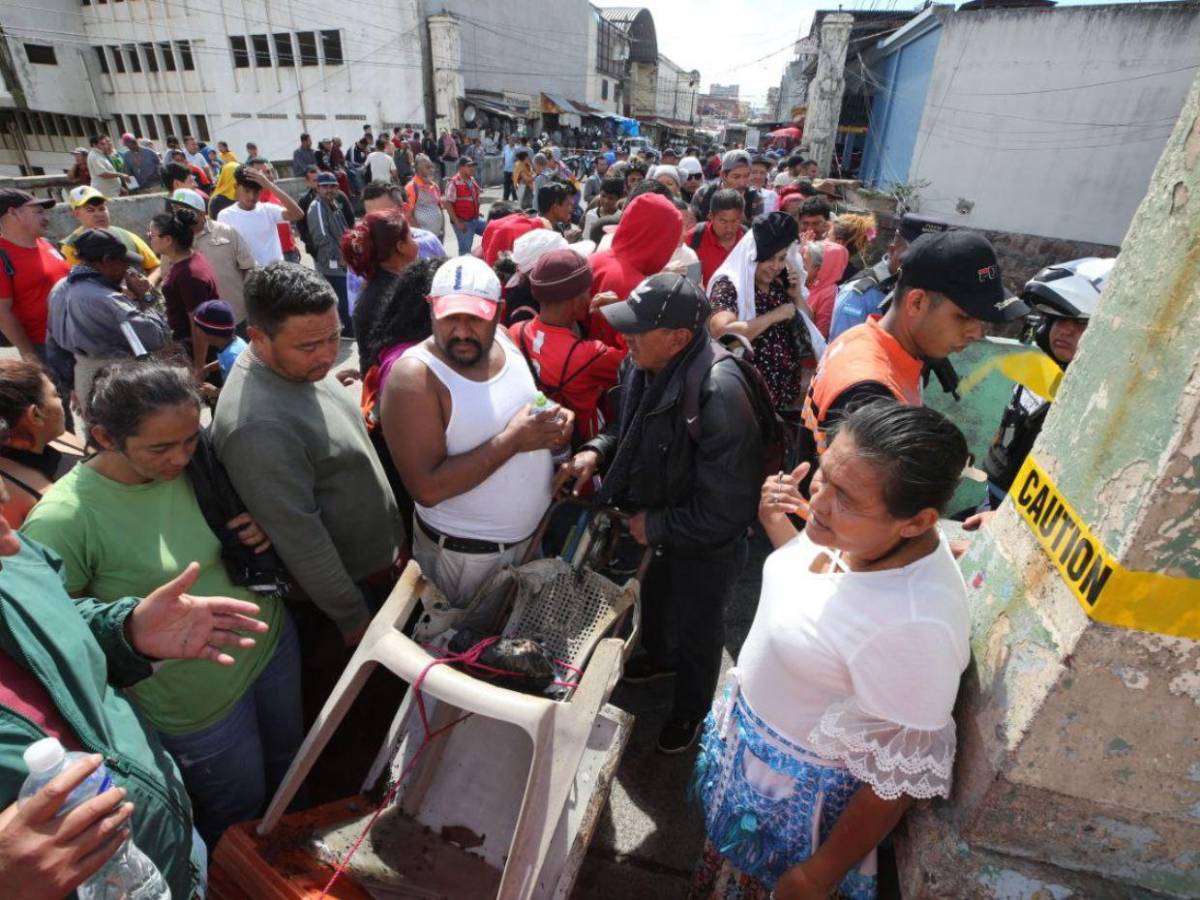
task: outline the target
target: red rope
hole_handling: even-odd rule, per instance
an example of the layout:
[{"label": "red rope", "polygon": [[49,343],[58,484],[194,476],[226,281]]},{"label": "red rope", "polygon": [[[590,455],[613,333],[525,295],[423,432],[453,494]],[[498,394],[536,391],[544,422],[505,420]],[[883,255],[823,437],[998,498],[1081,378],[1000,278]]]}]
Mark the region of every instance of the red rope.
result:
[{"label": "red rope", "polygon": [[424,733],[422,741],[412,758],[391,786],[362,831],[345,855],[337,864],[331,877],[324,887],[317,900],[323,900],[346,870],[349,864],[384,811],[393,801],[397,792],[431,741],[467,719],[473,714],[468,713],[434,731],[430,730],[421,688],[425,677],[432,668],[440,664],[461,662],[470,665],[478,665],[477,660],[484,650],[500,638],[490,637],[478,643],[463,653],[432,659],[421,672],[412,684]]}]

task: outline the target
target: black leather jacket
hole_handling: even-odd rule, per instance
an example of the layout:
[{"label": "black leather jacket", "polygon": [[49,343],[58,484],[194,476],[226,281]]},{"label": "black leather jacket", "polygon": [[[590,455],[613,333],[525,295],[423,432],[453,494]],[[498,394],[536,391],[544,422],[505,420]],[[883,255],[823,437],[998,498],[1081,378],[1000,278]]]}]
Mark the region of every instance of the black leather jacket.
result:
[{"label": "black leather jacket", "polygon": [[[724,546],[742,536],[756,514],[764,466],[762,434],[741,372],[733,360],[716,362],[702,383],[700,394],[701,437],[698,442],[690,436],[684,419],[683,396],[686,367],[678,368],[657,407],[647,414],[624,496],[617,498],[621,506],[630,511],[647,510],[647,542],[693,551]],[[602,469],[611,461],[618,443],[617,429],[621,418],[619,409],[603,433],[584,446],[602,454]],[[618,388],[618,408],[634,378],[648,377],[627,358],[622,366]]]}]

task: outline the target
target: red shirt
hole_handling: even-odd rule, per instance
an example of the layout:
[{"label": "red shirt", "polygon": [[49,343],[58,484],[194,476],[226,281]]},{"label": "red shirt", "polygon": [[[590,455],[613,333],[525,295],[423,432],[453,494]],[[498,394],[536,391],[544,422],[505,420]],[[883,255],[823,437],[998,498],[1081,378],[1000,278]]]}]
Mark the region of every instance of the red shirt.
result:
[{"label": "red shirt", "polygon": [[7,266],[0,259],[0,298],[12,298],[14,315],[34,345],[45,344],[47,325],[47,298],[53,286],[68,273],[70,266],[51,243],[39,237],[34,248],[21,247],[0,236],[0,250],[8,256],[14,275],[10,279]]},{"label": "red shirt", "polygon": [[[728,248],[723,247],[716,238],[710,223],[701,223],[689,233],[685,243],[694,249],[701,262],[702,270],[702,285],[706,288],[713,275],[726,259],[746,231],[744,227],[740,229],[738,239]],[[702,229],[701,237],[697,247],[695,241],[696,229]]]},{"label": "red shirt", "polygon": [[587,441],[599,433],[602,424],[599,407],[607,391],[617,383],[617,372],[626,352],[598,340],[579,337],[571,328],[544,324],[539,315],[532,320],[515,324],[509,328],[509,334],[536,370],[539,384],[550,399],[571,409],[576,414],[575,435],[579,442]]},{"label": "red shirt", "polygon": [[49,693],[38,679],[8,654],[0,649],[0,707],[7,709],[31,721],[49,737],[56,737],[67,750],[83,750],[82,746],[74,732],[60,714]]}]

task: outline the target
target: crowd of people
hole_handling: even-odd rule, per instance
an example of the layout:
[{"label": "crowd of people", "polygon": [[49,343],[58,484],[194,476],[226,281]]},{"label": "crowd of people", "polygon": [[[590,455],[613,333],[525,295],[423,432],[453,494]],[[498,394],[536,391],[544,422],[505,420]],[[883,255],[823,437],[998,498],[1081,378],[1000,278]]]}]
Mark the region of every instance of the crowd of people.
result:
[{"label": "crowd of people", "polygon": [[[203,857],[231,825],[259,816],[296,752],[307,724],[301,688],[327,646],[354,647],[410,558],[468,623],[480,589],[501,567],[521,561],[555,497],[626,511],[629,546],[654,551],[643,584],[641,645],[623,673],[629,685],[672,679],[673,704],[656,743],[665,755],[697,750],[694,784],[708,838],[693,881],[693,895],[736,898],[874,897],[874,851],[914,800],[949,795],[955,741],[952,705],[969,656],[966,589],[939,523],[970,460],[961,430],[921,402],[927,370],[998,326],[1040,312],[1037,345],[1061,368],[1072,360],[1112,261],[1091,260],[1039,274],[1018,298],[1004,291],[996,251],[980,234],[907,213],[878,261],[874,216],[838,206],[840,188],[804,156],[691,147],[636,154],[604,144],[587,174],[571,169],[554,142],[476,141],[398,129],[343,145],[302,135],[291,164],[307,188],[293,200],[252,144],[243,163],[224,145],[171,139],[162,155],[129,134],[119,167],[107,137],[94,139],[66,201],[79,226],[56,246],[45,237],[48,202],[10,188],[0,191],[0,329],[17,354],[0,362],[0,804],[11,804],[25,775],[20,749],[45,734],[93,755],[48,785],[45,798],[0,812],[0,875],[21,871],[61,897],[98,869],[130,833],[181,898],[202,890]],[[987,462],[990,508],[1000,503],[1045,414],[1044,402],[1018,387]],[[756,537],[770,544],[757,612],[725,693],[718,697],[726,608]],[[112,225],[111,198],[153,188],[167,193],[142,235]],[[56,806],[104,757],[116,786],[60,820]],[[485,211],[475,166],[484,150],[503,156],[503,197]],[[447,219],[458,241],[456,257],[441,244]]]}]

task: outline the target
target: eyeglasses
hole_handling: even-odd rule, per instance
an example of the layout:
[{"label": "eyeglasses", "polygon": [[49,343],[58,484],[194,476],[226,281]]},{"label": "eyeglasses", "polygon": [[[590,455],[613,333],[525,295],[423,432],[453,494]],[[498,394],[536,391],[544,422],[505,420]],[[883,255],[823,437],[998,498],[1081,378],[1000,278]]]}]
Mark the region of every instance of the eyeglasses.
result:
[{"label": "eyeglasses", "polygon": [[686,181],[698,180],[702,178],[702,174],[688,174]]}]

